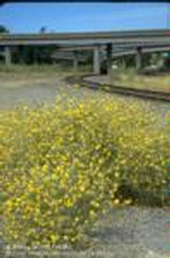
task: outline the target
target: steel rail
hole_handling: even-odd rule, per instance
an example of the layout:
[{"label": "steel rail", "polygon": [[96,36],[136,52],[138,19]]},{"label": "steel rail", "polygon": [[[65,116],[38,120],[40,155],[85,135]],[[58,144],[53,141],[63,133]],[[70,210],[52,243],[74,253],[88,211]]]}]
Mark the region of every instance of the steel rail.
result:
[{"label": "steel rail", "polygon": [[163,92],[159,91],[146,90],[142,89],[136,89],[131,87],[119,86],[114,85],[106,83],[103,84],[96,82],[91,81],[86,79],[90,77],[95,75],[93,74],[86,74],[88,75],[79,76],[81,77],[77,78],[74,76],[70,76],[66,78],[65,77],[65,82],[73,84],[78,84],[82,87],[84,87],[88,88],[92,90],[101,90],[108,93],[135,97],[147,100],[148,99],[154,101],[165,102],[169,102],[170,104],[170,93]]}]

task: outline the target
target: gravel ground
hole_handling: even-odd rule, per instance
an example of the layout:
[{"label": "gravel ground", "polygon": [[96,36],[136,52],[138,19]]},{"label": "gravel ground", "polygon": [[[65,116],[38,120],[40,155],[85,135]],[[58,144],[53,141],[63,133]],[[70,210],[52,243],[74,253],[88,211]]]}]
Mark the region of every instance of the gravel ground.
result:
[{"label": "gravel ground", "polygon": [[[78,257],[83,258],[88,257],[99,258],[166,258],[170,257],[170,220],[169,209],[134,207],[117,207],[110,212],[107,217],[103,217],[90,234],[91,241],[95,243],[92,247],[87,250],[79,251],[74,251],[69,248],[57,249],[50,257],[68,257],[73,258]],[[47,256],[40,255],[40,251],[34,253],[24,253],[20,252],[21,256],[19,256],[19,252],[9,252],[4,250],[2,258],[33,258],[37,257],[42,258]]]},{"label": "gravel ground", "polygon": [[[11,87],[6,87],[6,86],[1,80],[0,83],[0,109],[10,109],[14,107],[17,103],[22,102],[26,103],[31,106],[33,106],[37,104],[38,103],[47,102],[52,103],[55,99],[57,89],[56,84],[58,82],[59,84],[62,79],[57,80],[59,81],[54,81],[49,83],[34,84],[34,81],[28,85],[26,82],[22,82],[24,84],[18,86],[14,86],[18,83],[16,81],[15,84],[14,84],[10,82]],[[21,80],[19,83],[21,84]]]},{"label": "gravel ground", "polygon": [[152,208],[127,207],[129,208],[118,208],[112,211],[108,217],[108,218],[103,220],[96,230],[94,231],[93,235],[96,236],[99,241],[99,250],[102,246],[108,253],[112,253],[111,257],[117,258],[137,258],[148,257],[158,258],[169,257],[168,254],[170,255],[170,221],[169,210],[164,209]]}]

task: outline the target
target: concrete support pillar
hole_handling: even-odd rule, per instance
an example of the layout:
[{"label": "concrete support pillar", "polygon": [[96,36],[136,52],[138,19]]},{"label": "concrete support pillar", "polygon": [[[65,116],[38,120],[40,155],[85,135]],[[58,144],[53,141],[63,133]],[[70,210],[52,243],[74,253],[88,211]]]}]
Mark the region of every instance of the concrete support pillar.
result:
[{"label": "concrete support pillar", "polygon": [[6,66],[10,66],[11,64],[11,50],[9,46],[5,46],[5,56],[4,54],[5,58],[5,64]]},{"label": "concrete support pillar", "polygon": [[106,53],[107,58],[106,56],[107,59],[107,73],[109,77],[110,80],[112,80],[112,47],[113,49],[112,43],[108,43],[110,44],[107,44]]},{"label": "concrete support pillar", "polygon": [[24,46],[20,45],[19,47],[18,45],[19,57],[19,62],[21,65],[25,64],[24,50]]},{"label": "concrete support pillar", "polygon": [[[37,49],[35,48],[33,48],[33,64],[38,64],[37,51]],[[22,53],[23,55],[25,54],[23,53]]]},{"label": "concrete support pillar", "polygon": [[136,70],[139,71],[142,69],[142,48],[141,47],[137,47],[136,52]]},{"label": "concrete support pillar", "polygon": [[93,70],[94,74],[100,74],[100,47],[98,46],[97,45],[93,51]]},{"label": "concrete support pillar", "polygon": [[76,74],[78,71],[78,51],[74,51],[73,54],[73,72]]}]

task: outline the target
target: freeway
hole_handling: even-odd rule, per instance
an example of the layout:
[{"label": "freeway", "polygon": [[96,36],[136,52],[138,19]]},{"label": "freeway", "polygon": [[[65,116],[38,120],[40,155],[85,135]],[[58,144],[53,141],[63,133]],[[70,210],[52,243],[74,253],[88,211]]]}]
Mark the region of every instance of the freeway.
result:
[{"label": "freeway", "polygon": [[[166,52],[170,52],[170,44],[166,45],[168,46],[161,46],[157,47],[153,46],[154,47],[149,47],[147,46],[142,48],[142,53],[151,53]],[[136,50],[135,48],[131,49],[123,48],[125,49],[118,49],[114,51],[113,52],[112,57],[115,58],[125,56],[131,55],[135,55],[136,54]]]},{"label": "freeway", "polygon": [[[18,47],[31,45],[35,46],[39,46],[52,45],[56,47],[56,51],[62,51],[63,48],[67,49],[72,48],[73,54],[75,72],[77,70],[78,64],[78,57],[76,51],[73,50],[73,48],[83,51],[93,48],[94,57],[93,61],[94,73],[97,74],[100,72],[100,53],[103,47],[106,50],[107,68],[108,73],[110,73],[111,69],[113,54],[117,53],[120,57],[121,52],[125,54],[124,48],[131,51],[135,48],[136,52],[136,67],[138,71],[141,67],[142,59],[142,50],[145,48],[159,48],[166,47],[170,46],[170,31],[167,29],[157,29],[153,30],[144,30],[122,31],[98,32],[72,33],[50,33],[28,34],[12,34],[0,33],[0,49],[4,49],[4,57],[6,65],[10,65],[12,58],[12,47],[14,46]],[[116,52],[119,47],[120,51]]]},{"label": "freeway", "polygon": [[157,29],[153,30],[144,30],[122,31],[98,32],[73,33],[56,33],[22,34],[0,34],[0,46],[4,46],[9,45],[7,46],[26,45],[56,45],[60,46],[65,45],[103,45],[111,43],[111,44],[126,45],[131,44],[140,45],[149,43],[154,45],[155,44],[159,45],[160,44],[170,44],[170,31],[167,29]]},{"label": "freeway", "polygon": [[[74,58],[74,51],[90,51],[94,50],[94,47],[91,46],[87,47],[79,47],[73,46],[75,47],[64,48],[58,49],[51,57],[57,60],[59,59],[68,60],[73,60]],[[113,59],[125,56],[134,55],[136,55],[136,49],[134,48],[128,48],[124,47],[126,48],[117,48],[112,50],[112,57]],[[167,52],[169,51],[170,53],[170,46],[169,44],[166,46],[162,45],[158,46],[154,47],[156,46],[150,47],[146,46],[142,48],[142,52],[143,54],[152,53]],[[84,61],[86,60],[85,56],[84,58],[80,56],[79,59],[79,61]],[[103,57],[104,55],[104,47],[102,47],[101,50],[103,53]],[[2,54],[4,54],[3,52]]]}]

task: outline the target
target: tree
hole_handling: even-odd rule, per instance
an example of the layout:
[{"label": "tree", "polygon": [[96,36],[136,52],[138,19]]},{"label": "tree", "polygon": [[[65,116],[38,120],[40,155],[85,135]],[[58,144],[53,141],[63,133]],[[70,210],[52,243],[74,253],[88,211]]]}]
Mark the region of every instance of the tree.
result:
[{"label": "tree", "polygon": [[47,30],[45,26],[42,26],[40,29],[40,33],[46,33]]},{"label": "tree", "polygon": [[4,25],[0,25],[0,33],[9,33],[9,31]]}]

